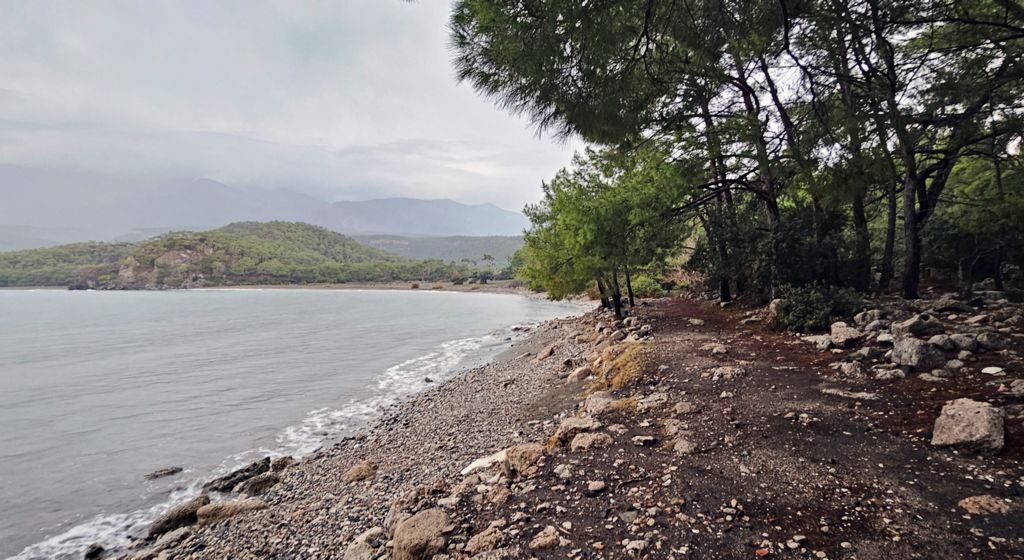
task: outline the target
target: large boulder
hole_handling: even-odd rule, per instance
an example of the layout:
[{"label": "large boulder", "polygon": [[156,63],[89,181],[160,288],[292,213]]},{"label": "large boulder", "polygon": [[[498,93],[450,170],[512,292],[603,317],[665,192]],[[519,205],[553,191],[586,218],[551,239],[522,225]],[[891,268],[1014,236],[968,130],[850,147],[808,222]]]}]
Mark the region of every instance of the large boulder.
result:
[{"label": "large boulder", "polygon": [[184,503],[172,508],[157,518],[152,524],[149,529],[149,536],[154,537],[182,527],[198,522],[197,511],[211,502],[209,498],[205,493]]},{"label": "large boulder", "polygon": [[540,458],[545,454],[545,449],[544,445],[537,443],[524,443],[506,449],[506,461],[511,471],[522,475],[535,465]]},{"label": "large boulder", "polygon": [[834,346],[841,348],[852,348],[858,345],[863,339],[865,335],[857,329],[849,326],[844,322],[836,322],[831,325],[830,334],[830,338]]},{"label": "large boulder", "polygon": [[1004,411],[989,404],[963,398],[946,403],[934,425],[931,444],[940,447],[953,447],[978,451],[998,452],[1004,445]]},{"label": "large boulder", "polygon": [[208,504],[202,507],[197,510],[197,518],[200,523],[212,523],[244,513],[266,509],[268,507],[266,503],[258,498],[240,498],[238,499],[230,500]]},{"label": "large boulder", "polygon": [[941,321],[930,315],[926,314],[918,314],[904,321],[893,323],[890,328],[893,335],[898,338],[908,336],[921,337],[934,335],[943,333],[945,329]]},{"label": "large boulder", "polygon": [[978,335],[977,339],[978,345],[986,350],[1002,350],[1008,348],[1011,343],[1010,339],[1006,336],[999,333],[991,332],[985,332]]},{"label": "large boulder", "polygon": [[598,421],[592,418],[570,417],[562,422],[554,434],[554,439],[559,443],[566,443],[572,439],[576,434],[586,432],[595,431],[601,428],[602,424]]},{"label": "large boulder", "polygon": [[884,316],[883,312],[878,309],[873,309],[861,312],[855,315],[854,318],[855,324],[859,326],[866,326],[876,321],[880,321]]},{"label": "large boulder", "polygon": [[281,481],[280,476],[275,472],[267,472],[244,481],[237,485],[234,489],[234,493],[253,495],[263,494]]},{"label": "large boulder", "polygon": [[956,350],[961,351],[975,352],[978,346],[977,337],[972,334],[958,333],[950,335],[950,342],[954,345]]},{"label": "large boulder", "polygon": [[896,341],[892,353],[892,363],[908,368],[913,371],[924,372],[943,367],[946,361],[945,354],[941,349],[926,342],[912,337],[905,337]]},{"label": "large boulder", "polygon": [[446,542],[444,531],[449,522],[448,515],[441,509],[435,508],[422,511],[397,524],[393,534],[393,560],[419,560],[431,558],[445,549]]}]

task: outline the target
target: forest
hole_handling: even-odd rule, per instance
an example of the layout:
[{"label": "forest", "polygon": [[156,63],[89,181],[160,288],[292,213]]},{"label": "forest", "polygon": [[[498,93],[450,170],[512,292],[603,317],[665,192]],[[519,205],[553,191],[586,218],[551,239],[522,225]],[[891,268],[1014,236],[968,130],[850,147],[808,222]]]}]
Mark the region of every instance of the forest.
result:
[{"label": "forest", "polygon": [[508,111],[529,117],[540,132],[583,140],[587,145],[567,168],[545,183],[543,201],[526,209],[532,224],[516,261],[525,280],[559,298],[596,289],[606,306],[634,300],[631,285],[638,274],[657,274],[677,264],[700,275],[702,288],[724,302],[738,297],[762,303],[790,294],[838,306],[861,295],[890,294],[916,300],[928,286],[965,291],[980,285],[999,290],[1024,287],[1024,171],[1020,154],[1024,92],[1024,6],[1016,0],[650,0],[630,2],[571,0],[458,0],[449,27],[458,77]]}]

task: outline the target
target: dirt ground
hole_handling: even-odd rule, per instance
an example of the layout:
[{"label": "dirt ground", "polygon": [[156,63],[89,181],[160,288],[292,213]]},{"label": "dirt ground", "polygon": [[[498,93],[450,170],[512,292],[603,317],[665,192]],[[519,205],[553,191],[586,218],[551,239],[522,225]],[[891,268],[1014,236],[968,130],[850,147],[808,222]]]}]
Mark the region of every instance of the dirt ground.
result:
[{"label": "dirt ground", "polygon": [[[1007,444],[1002,454],[979,456],[930,447],[931,428],[945,401],[968,396],[1003,405],[1020,404],[981,379],[969,376],[936,385],[911,376],[893,381],[836,379],[828,364],[839,358],[797,338],[756,324],[740,325],[743,311],[685,299],[664,299],[635,308],[640,320],[653,326],[655,342],[646,344],[647,361],[643,376],[611,396],[642,398],[665,392],[668,402],[646,408],[624,407],[599,416],[604,430],[613,437],[609,447],[574,452],[560,446],[543,459],[536,473],[512,485],[511,494],[502,504],[476,496],[465,499],[458,509],[464,535],[478,534],[496,520],[507,547],[489,557],[586,558],[843,558],[850,559],[985,558],[1024,558],[1024,467],[1024,428],[1019,419],[1007,419]],[[587,390],[556,385],[542,407],[532,404],[523,417],[549,418],[560,402],[571,414]],[[974,495],[990,495],[1012,502],[1009,513],[969,515],[957,502]],[[558,531],[559,545],[527,551],[526,544],[549,525]],[[743,375],[715,379],[704,375],[720,366],[742,367]],[[694,445],[684,453],[675,450],[668,426]],[[713,354],[709,345],[725,346],[725,354]]]}]

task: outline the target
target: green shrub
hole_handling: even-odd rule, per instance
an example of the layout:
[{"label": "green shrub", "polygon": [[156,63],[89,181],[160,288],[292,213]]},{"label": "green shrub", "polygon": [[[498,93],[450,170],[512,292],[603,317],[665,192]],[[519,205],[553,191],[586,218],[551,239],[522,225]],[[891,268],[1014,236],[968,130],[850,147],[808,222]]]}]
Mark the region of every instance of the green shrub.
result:
[{"label": "green shrub", "polygon": [[834,319],[846,319],[863,309],[864,303],[861,297],[855,291],[841,288],[825,288],[818,286],[808,286],[806,287],[787,287],[782,290],[783,303],[779,305],[775,319],[777,325],[793,332],[809,332],[826,330]]},{"label": "green shrub", "polygon": [[666,294],[665,290],[659,282],[648,276],[644,275],[640,275],[632,279],[632,286],[634,295],[638,297],[652,298],[657,297],[662,297]]}]

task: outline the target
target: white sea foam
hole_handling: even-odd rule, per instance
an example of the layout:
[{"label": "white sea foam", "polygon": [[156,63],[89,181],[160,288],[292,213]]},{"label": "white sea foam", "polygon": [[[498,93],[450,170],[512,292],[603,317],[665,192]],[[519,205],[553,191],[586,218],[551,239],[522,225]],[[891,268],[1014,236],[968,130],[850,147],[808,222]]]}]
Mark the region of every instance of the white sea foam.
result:
[{"label": "white sea foam", "polygon": [[[463,367],[473,364],[470,358],[482,359],[478,351],[501,344],[510,336],[522,336],[522,324],[518,329],[497,331],[481,337],[467,338],[445,342],[428,354],[400,363],[385,370],[370,395],[360,399],[355,399],[338,409],[322,408],[311,411],[300,424],[284,428],[276,438],[277,448],[254,449],[227,458],[210,476],[227,473],[259,457],[289,455],[300,457],[314,452],[326,442],[351,432],[375,419],[389,406],[411,395],[451,378]],[[117,549],[129,544],[131,537],[143,535],[153,520],[172,507],[199,494],[203,480],[196,479],[186,488],[173,492],[166,502],[130,513],[101,515],[50,538],[30,546],[8,560],[50,560],[79,559],[90,544],[99,543],[108,549]]]}]

